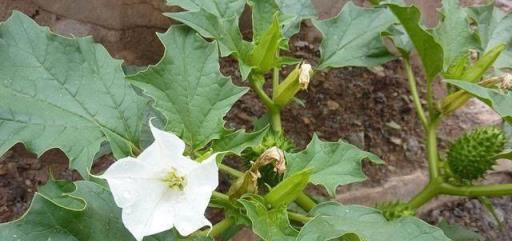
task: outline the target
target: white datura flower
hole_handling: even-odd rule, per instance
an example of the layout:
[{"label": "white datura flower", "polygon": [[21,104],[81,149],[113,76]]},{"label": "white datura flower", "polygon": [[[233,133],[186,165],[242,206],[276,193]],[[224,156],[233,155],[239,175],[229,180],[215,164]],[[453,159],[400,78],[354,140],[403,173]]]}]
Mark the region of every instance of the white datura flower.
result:
[{"label": "white datura flower", "polygon": [[147,236],[165,231],[175,227],[181,235],[187,236],[205,226],[211,226],[210,222],[205,218],[204,214],[212,194],[218,185],[218,168],[216,164],[216,153],[200,163],[182,155],[185,149],[185,143],[174,134],[157,129],[150,123],[151,131],[155,141],[136,158],[128,157],[118,160],[100,177],[106,179],[109,185],[116,203],[122,210],[122,220],[125,226],[133,235],[139,241]]}]

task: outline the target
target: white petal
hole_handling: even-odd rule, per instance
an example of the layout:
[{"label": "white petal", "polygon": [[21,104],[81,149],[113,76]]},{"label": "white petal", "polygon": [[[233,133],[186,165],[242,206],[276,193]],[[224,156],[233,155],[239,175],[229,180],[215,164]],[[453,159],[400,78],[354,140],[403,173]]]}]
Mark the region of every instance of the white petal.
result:
[{"label": "white petal", "polygon": [[185,143],[178,137],[175,134],[161,130],[153,126],[150,120],[150,126],[155,142],[151,145],[145,150],[141,154],[138,158],[144,161],[150,162],[156,166],[167,166],[169,161],[171,166],[175,168],[182,173],[187,173],[191,169],[197,166],[197,162],[183,156],[183,153],[185,149]]},{"label": "white petal", "polygon": [[120,207],[125,207],[130,205],[139,199],[145,196],[150,192],[153,192],[153,187],[161,188],[162,184],[161,180],[155,177],[155,172],[145,164],[131,157],[127,157],[119,160],[110,166],[100,177],[106,179],[109,185],[116,203]]},{"label": "white petal", "polygon": [[175,220],[175,214],[174,209],[162,209],[161,205],[172,205],[175,203],[171,197],[167,195],[168,188],[164,186],[158,190],[154,189],[142,198],[138,200],[131,205],[122,209],[122,221],[125,226],[133,235],[139,241],[143,239],[143,237],[159,233],[171,229]]},{"label": "white petal", "polygon": [[216,158],[217,154],[212,154],[209,158],[205,160],[189,172],[187,176],[187,185],[184,192],[194,192],[199,189],[199,190],[203,190],[207,191],[212,192],[217,188],[218,184],[218,168],[216,162]]},{"label": "white petal", "polygon": [[187,236],[205,226],[209,226],[212,227],[212,226],[211,222],[202,215],[201,216],[193,215],[184,215],[180,214],[176,216],[178,220],[175,225],[176,230],[183,236]]},{"label": "white petal", "polygon": [[184,190],[185,198],[176,203],[176,218],[175,227],[181,235],[186,236],[193,232],[198,230],[202,227],[207,226],[211,226],[211,224],[204,216],[207,207],[211,197],[212,193],[218,185],[218,169],[216,163],[216,154],[213,155],[191,171],[187,177],[187,184]]}]

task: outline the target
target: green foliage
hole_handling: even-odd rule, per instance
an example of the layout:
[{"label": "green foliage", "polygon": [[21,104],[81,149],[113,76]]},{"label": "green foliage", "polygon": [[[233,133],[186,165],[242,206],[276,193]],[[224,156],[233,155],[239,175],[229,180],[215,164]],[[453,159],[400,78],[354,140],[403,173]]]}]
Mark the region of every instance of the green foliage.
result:
[{"label": "green foliage", "polygon": [[[443,48],[439,45],[430,32],[426,31],[421,25],[420,20],[420,12],[418,8],[414,6],[402,6],[394,4],[389,4],[388,7],[396,16],[408,35],[418,53],[424,67],[427,80],[432,81],[443,69]],[[407,58],[409,56],[403,56]]]},{"label": "green foliage", "polygon": [[465,8],[469,16],[473,19],[476,24],[477,30],[478,31],[481,44],[480,48],[486,52],[500,44],[504,44],[508,46],[504,53],[496,60],[495,67],[498,69],[512,69],[512,31],[508,31],[512,28],[512,14],[507,14],[495,6],[491,1],[488,5]]},{"label": "green foliage", "polygon": [[463,8],[459,7],[459,1],[455,0],[444,0],[441,12],[443,18],[439,26],[433,32],[434,36],[442,47],[444,54],[444,68],[446,69],[454,64],[459,59],[468,55],[470,49],[478,49],[480,45],[479,42],[478,35],[476,34],[470,29],[469,18],[466,12]]},{"label": "green foliage", "polygon": [[317,14],[310,0],[249,0],[248,2],[252,7],[252,20],[254,40],[258,41],[271,24],[273,16],[277,13],[279,18],[279,22],[281,22],[281,31],[286,38],[289,38],[299,31],[300,24],[303,19],[314,18]]},{"label": "green foliage", "polygon": [[239,155],[245,150],[249,148],[255,148],[261,145],[265,137],[267,137],[269,133],[269,126],[253,132],[248,133],[244,130],[230,131],[232,130],[225,130],[226,133],[221,136],[218,140],[213,140],[211,148],[213,152],[229,152],[234,154]]},{"label": "green foliage", "polygon": [[385,217],[377,210],[360,206],[347,206],[333,202],[320,204],[312,211],[312,215],[316,217],[305,225],[300,232],[296,240],[299,241],[323,241],[332,240],[337,238],[351,236],[349,240],[368,241],[388,241],[392,240],[409,241],[449,241],[450,239],[446,237],[440,229],[429,225],[421,220],[414,217],[405,217],[392,221],[387,221]]},{"label": "green foliage", "polygon": [[247,77],[250,71],[247,61],[248,55],[252,47],[250,43],[242,39],[239,29],[239,18],[245,6],[245,0],[221,0],[217,1],[201,0],[187,1],[189,0],[172,0],[168,3],[180,6],[186,10],[185,12],[166,13],[166,15],[183,23],[197,31],[198,33],[207,38],[212,38],[217,40],[220,50],[222,56],[226,56],[233,55],[241,61],[240,66],[243,77]]},{"label": "green foliage", "polygon": [[123,71],[119,60],[114,60],[101,45],[95,44],[91,38],[65,38],[49,32],[47,28],[40,27],[28,17],[15,11],[8,20],[0,25],[0,154],[4,153],[17,142],[23,142],[28,149],[39,155],[51,148],[60,148],[70,158],[70,167],[79,171],[84,178],[88,178],[91,164],[102,143],[108,141],[116,159],[138,152],[140,130],[143,117],[144,99],[138,96],[124,79]]},{"label": "green foliage", "polygon": [[277,15],[274,15],[272,23],[268,28],[257,41],[249,57],[249,62],[251,66],[254,66],[256,73],[263,74],[275,67],[279,67],[279,51],[280,45],[284,37],[281,32],[280,23]]},{"label": "green foliage", "polygon": [[481,177],[496,164],[496,156],[504,150],[504,146],[507,140],[502,130],[495,127],[488,127],[486,128],[480,128],[464,135],[455,141],[451,146],[447,154],[447,159],[449,167],[452,173],[464,180],[474,180]]},{"label": "green foliage", "polygon": [[448,237],[453,241],[481,241],[485,240],[483,237],[478,234],[459,225],[455,224],[450,224],[444,220],[443,220],[436,226],[438,227],[443,230],[443,231],[447,237]]},{"label": "green foliage", "polygon": [[[19,220],[10,223],[0,224],[0,240],[5,241],[103,241],[121,240],[126,241],[135,240],[132,236],[124,227],[121,221],[121,210],[115,205],[110,192],[100,185],[87,181],[80,181],[75,183],[77,189],[70,192],[53,192],[52,197],[48,196],[46,191],[41,194],[36,194],[31,204],[30,211]],[[171,232],[166,232],[155,236],[144,239],[144,241],[177,241],[176,236]],[[52,189],[56,186],[67,186],[64,190],[68,191],[72,184],[60,182],[49,182],[43,189]],[[80,208],[76,209],[77,206],[71,204],[77,202],[83,203]]]},{"label": "green foliage", "polygon": [[386,8],[373,8],[371,9],[358,7],[353,2],[348,2],[337,16],[333,18],[325,20],[313,20],[314,24],[323,35],[323,39],[320,47],[321,57],[318,69],[324,69],[330,67],[359,66],[372,66],[382,64],[394,58],[383,45],[380,34],[391,26],[395,21],[393,16]]},{"label": "green foliage", "polygon": [[214,44],[202,39],[189,29],[183,26],[178,27],[171,27],[169,31],[158,36],[166,48],[165,55],[157,65],[151,66],[146,70],[129,77],[134,85],[142,89],[144,93],[154,100],[154,107],[164,115],[167,121],[165,128],[179,135],[195,151],[214,139],[219,139],[224,132],[224,116],[235,102],[248,90],[238,87],[231,83],[230,79],[222,75],[219,70],[217,50]]},{"label": "green foliage", "polygon": [[266,208],[265,201],[256,196],[250,195],[238,200],[245,208],[247,217],[251,220],[253,232],[266,241],[294,241],[298,232],[291,226],[287,215],[286,206],[279,206],[269,210]]},{"label": "green foliage", "polygon": [[313,172],[310,181],[310,183],[323,185],[327,190],[330,195],[334,195],[337,186],[362,181],[366,179],[361,167],[361,160],[367,159],[376,164],[381,164],[384,162],[378,157],[371,153],[363,151],[356,147],[343,141],[333,142],[324,142],[320,140],[316,134],[315,134],[306,149],[297,153],[286,153],[287,167],[286,178],[305,169],[311,168]]},{"label": "green foliage", "polygon": [[461,80],[445,80],[446,82],[466,91],[481,100],[492,108],[506,120],[512,123],[512,105],[509,103],[512,103],[512,91],[508,91],[494,88],[489,88],[479,85],[479,84]]}]

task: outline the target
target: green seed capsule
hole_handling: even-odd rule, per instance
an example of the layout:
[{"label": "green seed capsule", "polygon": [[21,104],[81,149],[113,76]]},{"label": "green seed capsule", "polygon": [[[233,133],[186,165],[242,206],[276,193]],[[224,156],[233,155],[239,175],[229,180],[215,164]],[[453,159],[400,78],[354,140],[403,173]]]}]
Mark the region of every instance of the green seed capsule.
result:
[{"label": "green seed capsule", "polygon": [[449,150],[447,155],[448,165],[453,174],[464,180],[475,180],[483,176],[488,171],[492,169],[492,166],[496,164],[495,156],[503,151],[507,140],[503,131],[495,127],[484,127],[465,134],[454,142]]}]

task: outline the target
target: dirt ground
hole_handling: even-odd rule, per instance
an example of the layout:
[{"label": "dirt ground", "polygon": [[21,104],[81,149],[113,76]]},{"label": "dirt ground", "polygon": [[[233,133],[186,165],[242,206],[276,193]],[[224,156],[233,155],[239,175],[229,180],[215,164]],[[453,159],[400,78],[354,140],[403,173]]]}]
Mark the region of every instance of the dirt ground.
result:
[{"label": "dirt ground", "polygon": [[[386,161],[386,165],[378,166],[365,164],[364,169],[370,179],[363,184],[367,186],[378,186],[385,182],[389,177],[409,174],[416,170],[426,168],[423,155],[422,134],[421,127],[415,114],[400,61],[396,60],[377,68],[344,68],[318,73],[314,76],[308,90],[298,95],[305,105],[292,104],[283,111],[283,125],[288,137],[294,141],[299,148],[305,147],[315,131],[322,139],[333,141],[341,138],[378,155]],[[74,172],[67,169],[67,160],[64,154],[58,150],[51,150],[38,159],[24,150],[23,145],[18,144],[0,158],[0,223],[13,220],[21,216],[28,207],[38,185],[42,185],[49,179],[49,170],[55,178],[74,180],[80,177]],[[450,203],[437,211],[422,216],[426,220],[435,224],[442,218],[455,223],[463,224],[480,232],[490,240],[499,241],[511,240],[512,224],[511,215],[512,207],[510,198],[493,199],[504,218],[506,233],[500,233],[496,226],[475,200]],[[240,99],[226,117],[228,126],[239,128],[250,128],[251,123],[265,112],[253,93],[249,93]],[[313,64],[317,62],[319,56],[318,45],[318,35],[308,30],[310,26],[306,24],[301,34],[293,39],[291,55],[305,59]],[[442,128],[440,136],[442,146],[463,130],[474,126],[474,121],[457,117],[448,120],[445,124],[448,128]],[[236,62],[229,58],[221,59],[221,71],[232,78],[236,84],[245,85],[240,79]],[[104,170],[112,160],[108,156],[94,166],[95,170]],[[339,190],[350,190],[349,186]],[[282,75],[288,74],[283,70]]]}]

